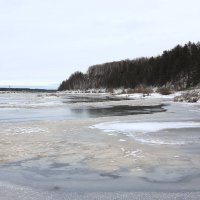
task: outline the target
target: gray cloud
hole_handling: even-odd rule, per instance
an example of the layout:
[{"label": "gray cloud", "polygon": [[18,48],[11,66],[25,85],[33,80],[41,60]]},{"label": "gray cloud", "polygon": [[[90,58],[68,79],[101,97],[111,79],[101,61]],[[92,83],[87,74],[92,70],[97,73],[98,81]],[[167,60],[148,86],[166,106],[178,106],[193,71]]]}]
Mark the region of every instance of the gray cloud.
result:
[{"label": "gray cloud", "polygon": [[86,71],[87,67],[93,64],[116,60],[146,56],[156,55],[162,52],[163,50],[168,49],[179,43],[182,44],[190,40],[195,42],[199,41],[200,29],[198,25],[200,16],[199,8],[200,4],[198,0],[153,0],[149,1],[143,0],[138,1],[132,0],[111,0],[107,1],[87,0],[83,1],[79,0],[70,1],[66,0],[0,0],[0,83],[7,83],[12,80],[15,83],[34,84],[37,82],[60,82],[76,70]]}]

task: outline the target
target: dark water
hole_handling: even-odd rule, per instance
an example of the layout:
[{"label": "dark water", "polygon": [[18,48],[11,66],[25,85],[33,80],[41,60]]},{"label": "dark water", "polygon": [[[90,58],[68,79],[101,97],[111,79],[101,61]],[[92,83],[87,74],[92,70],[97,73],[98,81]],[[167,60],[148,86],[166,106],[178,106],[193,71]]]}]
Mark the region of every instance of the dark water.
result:
[{"label": "dark water", "polygon": [[90,117],[97,117],[114,116],[123,116],[127,115],[146,114],[151,114],[155,112],[164,112],[165,110],[163,107],[163,105],[153,106],[132,106],[123,105],[119,106],[116,106],[104,108],[97,108],[75,109],[71,109],[72,115],[76,116]]},{"label": "dark water", "polygon": [[121,98],[120,96],[120,98],[109,96],[102,96],[98,97],[96,96],[92,97],[82,96],[77,97],[77,95],[68,95],[70,94],[63,96],[62,98],[62,102],[65,103],[86,103],[99,102],[114,101],[128,100],[130,99],[125,98]]}]

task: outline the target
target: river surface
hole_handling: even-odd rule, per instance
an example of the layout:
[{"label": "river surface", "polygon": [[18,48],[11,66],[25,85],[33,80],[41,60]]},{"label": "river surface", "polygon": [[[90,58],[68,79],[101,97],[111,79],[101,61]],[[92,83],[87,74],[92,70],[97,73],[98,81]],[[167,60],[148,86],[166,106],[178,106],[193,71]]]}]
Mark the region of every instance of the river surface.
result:
[{"label": "river surface", "polygon": [[31,189],[33,195],[45,192],[48,196],[54,193],[61,195],[67,192],[104,192],[123,191],[132,192],[136,191],[157,192],[191,192],[200,191],[200,106],[196,104],[173,103],[170,99],[146,99],[142,98],[130,100],[105,94],[71,94],[57,93],[53,94],[43,93],[9,93],[0,95],[0,194],[6,196],[7,191],[25,193]]}]

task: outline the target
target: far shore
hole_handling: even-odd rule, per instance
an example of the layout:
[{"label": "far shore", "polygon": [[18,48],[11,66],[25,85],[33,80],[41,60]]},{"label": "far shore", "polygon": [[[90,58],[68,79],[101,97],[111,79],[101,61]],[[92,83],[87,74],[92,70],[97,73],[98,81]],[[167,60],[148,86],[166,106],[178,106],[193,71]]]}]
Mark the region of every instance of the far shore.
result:
[{"label": "far shore", "polygon": [[0,93],[5,93],[3,92],[7,93],[20,92],[55,92],[58,90],[48,89],[42,89],[34,88],[36,89],[28,88],[0,88]]}]

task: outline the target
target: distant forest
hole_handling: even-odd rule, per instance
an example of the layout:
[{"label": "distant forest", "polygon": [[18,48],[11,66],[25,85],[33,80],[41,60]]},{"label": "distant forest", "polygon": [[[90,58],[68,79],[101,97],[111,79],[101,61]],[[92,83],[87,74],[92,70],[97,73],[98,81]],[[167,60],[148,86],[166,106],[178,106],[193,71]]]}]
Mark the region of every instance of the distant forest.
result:
[{"label": "distant forest", "polygon": [[146,86],[165,87],[172,87],[177,90],[189,88],[198,85],[200,82],[200,42],[194,43],[189,42],[183,46],[179,45],[172,49],[168,51],[164,51],[162,55],[156,57],[152,57],[148,58],[144,57],[131,60],[125,60],[119,61],[96,65],[89,67],[86,74],[78,71],[74,73],[66,80],[61,83],[58,90],[84,90],[92,88],[108,88],[106,89],[115,88],[134,88],[140,85]]},{"label": "distant forest", "polygon": [[41,89],[37,89],[23,88],[0,88],[0,91],[3,92],[32,92],[30,93],[35,92],[46,92],[49,93],[57,91],[55,90]]}]

